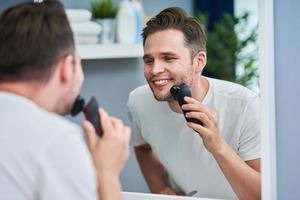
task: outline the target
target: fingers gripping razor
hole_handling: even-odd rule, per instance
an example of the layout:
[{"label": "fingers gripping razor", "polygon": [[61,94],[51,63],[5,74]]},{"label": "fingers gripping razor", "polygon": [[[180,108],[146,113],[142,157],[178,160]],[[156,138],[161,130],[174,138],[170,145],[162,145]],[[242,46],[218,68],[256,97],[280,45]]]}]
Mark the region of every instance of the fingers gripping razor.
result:
[{"label": "fingers gripping razor", "polygon": [[100,121],[100,117],[98,109],[99,107],[98,103],[95,97],[92,97],[86,105],[84,99],[79,96],[78,96],[75,101],[71,111],[71,116],[75,116],[78,114],[79,114],[82,110],[86,118],[89,122],[91,122],[95,129],[98,136],[101,137],[102,137],[103,133]]},{"label": "fingers gripping razor", "polygon": [[[186,103],[184,100],[185,95],[186,96],[190,97],[192,96],[191,93],[190,89],[186,84],[183,84],[179,85],[175,85],[171,87],[170,92],[172,96],[179,104],[181,108],[182,109],[182,105]],[[203,124],[200,120],[192,118],[188,118],[184,115],[188,112],[184,110],[182,110],[184,116],[186,120],[186,121],[191,122],[198,124],[203,125]]]}]

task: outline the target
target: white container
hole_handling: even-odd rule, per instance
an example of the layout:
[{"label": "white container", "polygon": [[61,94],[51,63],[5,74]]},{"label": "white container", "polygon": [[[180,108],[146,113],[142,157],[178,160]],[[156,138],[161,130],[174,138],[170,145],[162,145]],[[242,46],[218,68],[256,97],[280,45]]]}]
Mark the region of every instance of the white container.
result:
[{"label": "white container", "polygon": [[137,0],[133,0],[132,2],[134,7],[135,15],[136,32],[135,35],[135,43],[140,44],[142,44],[143,39],[142,38],[142,31],[144,26],[143,11],[142,7],[141,2]]},{"label": "white container", "polygon": [[117,42],[123,44],[133,44],[135,43],[136,31],[135,12],[133,3],[128,0],[124,0],[120,3],[120,7],[117,16]]}]

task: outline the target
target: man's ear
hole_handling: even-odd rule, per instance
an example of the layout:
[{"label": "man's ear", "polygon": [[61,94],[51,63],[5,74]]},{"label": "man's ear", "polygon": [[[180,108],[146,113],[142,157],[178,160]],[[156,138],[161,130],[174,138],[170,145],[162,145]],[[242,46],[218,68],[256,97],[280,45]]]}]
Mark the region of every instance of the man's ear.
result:
[{"label": "man's ear", "polygon": [[59,78],[61,83],[64,84],[68,83],[72,80],[74,72],[74,58],[71,54],[67,54],[69,55],[63,57],[59,62],[58,65],[59,71]]},{"label": "man's ear", "polygon": [[207,60],[206,53],[205,51],[201,51],[197,53],[194,59],[195,65],[196,65],[195,72],[198,72],[196,73],[201,72],[201,74],[203,70],[206,65]]}]

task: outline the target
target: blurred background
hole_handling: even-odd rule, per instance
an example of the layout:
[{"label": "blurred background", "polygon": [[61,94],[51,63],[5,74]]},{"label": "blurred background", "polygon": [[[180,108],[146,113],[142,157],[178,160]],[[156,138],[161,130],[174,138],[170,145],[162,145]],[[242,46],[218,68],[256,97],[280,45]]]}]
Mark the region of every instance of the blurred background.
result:
[{"label": "blurred background", "polygon": [[[126,103],[129,93],[138,86],[145,84],[143,73],[143,52],[140,34],[144,24],[148,19],[168,7],[177,6],[183,8],[190,15],[196,16],[206,29],[207,35],[208,62],[204,72],[206,76],[237,82],[259,93],[258,72],[258,48],[257,41],[258,11],[257,0],[246,1],[242,0],[147,0],[140,1],[113,0],[62,0],[61,2],[65,5],[75,36],[76,45],[82,57],[83,68],[85,75],[85,81],[81,95],[87,98],[94,96],[98,99],[100,106],[104,108],[111,114],[120,118],[129,125]],[[131,148],[131,155],[121,177],[123,190],[133,192],[150,192],[138,166],[133,150]],[[9,6],[23,1],[13,0],[0,0],[1,4],[0,11]],[[80,124],[84,116],[81,115],[72,120]]]}]

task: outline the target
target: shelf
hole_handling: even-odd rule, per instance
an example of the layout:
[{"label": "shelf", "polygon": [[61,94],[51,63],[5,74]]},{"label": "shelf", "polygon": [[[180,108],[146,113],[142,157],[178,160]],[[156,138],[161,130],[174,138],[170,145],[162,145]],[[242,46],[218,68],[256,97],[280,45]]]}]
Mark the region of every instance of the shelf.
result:
[{"label": "shelf", "polygon": [[124,58],[141,58],[143,55],[143,46],[140,44],[129,45],[121,44],[96,44],[94,45],[77,45],[77,48],[79,52],[82,59],[82,60],[97,59],[105,59]]}]

